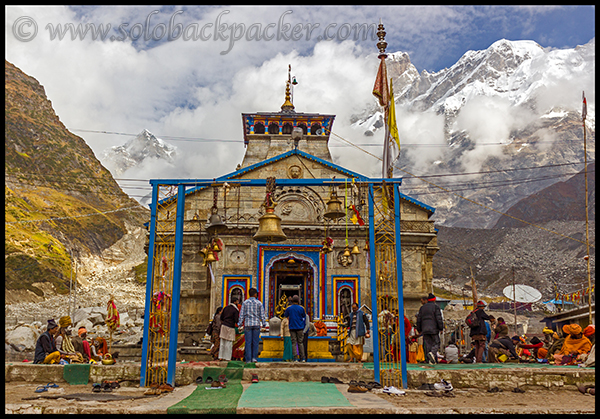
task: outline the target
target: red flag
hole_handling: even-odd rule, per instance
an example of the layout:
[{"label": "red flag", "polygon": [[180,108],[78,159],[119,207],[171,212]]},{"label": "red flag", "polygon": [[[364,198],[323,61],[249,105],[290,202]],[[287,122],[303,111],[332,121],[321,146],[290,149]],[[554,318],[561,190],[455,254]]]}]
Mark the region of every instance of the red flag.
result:
[{"label": "red flag", "polygon": [[387,107],[389,103],[389,95],[387,75],[387,71],[385,61],[385,57],[381,58],[381,59],[375,83],[372,94],[379,99],[379,104],[384,107]]},{"label": "red flag", "polygon": [[585,121],[587,114],[587,102],[585,97],[585,93],[583,91],[583,102],[582,119]]}]

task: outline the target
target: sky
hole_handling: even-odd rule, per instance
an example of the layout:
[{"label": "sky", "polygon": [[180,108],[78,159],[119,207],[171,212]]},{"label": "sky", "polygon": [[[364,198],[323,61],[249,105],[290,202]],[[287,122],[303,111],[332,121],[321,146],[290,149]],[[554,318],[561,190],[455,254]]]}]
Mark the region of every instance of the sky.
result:
[{"label": "sky", "polygon": [[[41,83],[57,114],[67,128],[84,139],[99,159],[107,148],[123,144],[145,128],[178,148],[179,161],[173,165],[155,162],[125,173],[122,178],[148,179],[165,178],[211,178],[232,172],[244,157],[241,112],[278,112],[283,102],[289,64],[299,84],[294,88],[294,103],[297,112],[331,113],[337,115],[333,131],[348,140],[365,143],[365,136],[351,128],[350,118],[375,102],[372,91],[378,63],[375,30],[367,31],[382,19],[386,32],[387,52],[406,51],[418,71],[436,72],[453,65],[469,50],[483,50],[499,39],[532,40],[549,49],[575,48],[595,38],[595,8],[590,6],[311,6],[5,6],[5,58]],[[380,168],[360,167],[361,156],[339,141],[331,140],[334,162],[368,176],[380,174]],[[383,140],[374,135],[367,141],[376,142]]]}]

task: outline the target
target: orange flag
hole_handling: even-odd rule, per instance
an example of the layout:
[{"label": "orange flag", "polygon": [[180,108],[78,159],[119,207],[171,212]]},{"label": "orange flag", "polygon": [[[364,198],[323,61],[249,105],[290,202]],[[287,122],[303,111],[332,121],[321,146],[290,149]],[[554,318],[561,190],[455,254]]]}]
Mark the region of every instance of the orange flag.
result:
[{"label": "orange flag", "polygon": [[387,71],[385,61],[385,57],[382,57],[380,63],[375,83],[372,94],[377,97],[380,105],[386,108],[389,104],[389,93],[388,86]]}]

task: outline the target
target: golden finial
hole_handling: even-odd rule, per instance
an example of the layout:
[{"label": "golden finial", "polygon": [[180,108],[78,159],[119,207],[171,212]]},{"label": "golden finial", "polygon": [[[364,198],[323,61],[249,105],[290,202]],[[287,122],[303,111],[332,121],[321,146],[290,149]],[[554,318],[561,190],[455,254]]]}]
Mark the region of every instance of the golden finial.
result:
[{"label": "golden finial", "polygon": [[386,50],[387,45],[389,45],[385,41],[385,37],[386,33],[384,29],[384,26],[381,19],[380,19],[378,27],[377,35],[379,39],[379,41],[377,44],[380,53],[378,57],[379,58],[383,58],[387,57]]},{"label": "golden finial", "polygon": [[294,112],[294,106],[291,100],[291,94],[290,90],[291,80],[291,65],[289,65],[288,74],[288,79],[286,83],[286,88],[285,101],[283,105],[281,107],[281,111],[284,112]]}]

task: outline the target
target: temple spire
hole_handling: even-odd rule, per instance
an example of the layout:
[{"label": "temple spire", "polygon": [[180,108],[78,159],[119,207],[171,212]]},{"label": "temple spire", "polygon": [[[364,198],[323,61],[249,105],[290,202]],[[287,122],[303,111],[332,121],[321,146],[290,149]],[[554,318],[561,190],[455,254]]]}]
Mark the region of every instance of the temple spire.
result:
[{"label": "temple spire", "polygon": [[294,109],[295,108],[291,100],[291,86],[292,82],[291,77],[291,65],[289,65],[288,72],[288,79],[286,83],[286,87],[285,100],[284,104],[281,107],[281,111],[284,112],[290,113],[291,112],[295,112]]}]

